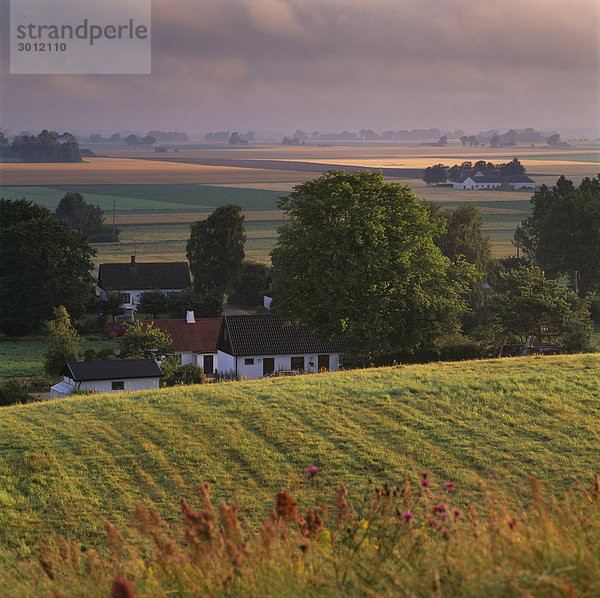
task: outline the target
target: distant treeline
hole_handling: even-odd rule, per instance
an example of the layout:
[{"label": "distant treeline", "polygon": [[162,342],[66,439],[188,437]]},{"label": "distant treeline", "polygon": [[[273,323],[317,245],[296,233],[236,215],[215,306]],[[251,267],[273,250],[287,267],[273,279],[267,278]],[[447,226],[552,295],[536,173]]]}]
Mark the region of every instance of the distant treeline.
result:
[{"label": "distant treeline", "polygon": [[43,130],[39,135],[17,135],[12,142],[0,131],[0,158],[5,159],[12,159],[25,162],[80,162],[82,158],[78,141],[75,136],[67,132],[60,134],[54,131]]},{"label": "distant treeline", "polygon": [[[94,144],[107,143],[128,143],[128,145],[137,145],[138,143],[147,144],[151,144],[157,142],[185,142],[189,141],[187,134],[181,132],[171,131],[166,132],[158,130],[151,130],[144,136],[132,134],[128,134],[115,133],[110,136],[106,137],[96,133],[90,135],[89,141]],[[132,142],[133,138],[137,139],[135,143]]]}]

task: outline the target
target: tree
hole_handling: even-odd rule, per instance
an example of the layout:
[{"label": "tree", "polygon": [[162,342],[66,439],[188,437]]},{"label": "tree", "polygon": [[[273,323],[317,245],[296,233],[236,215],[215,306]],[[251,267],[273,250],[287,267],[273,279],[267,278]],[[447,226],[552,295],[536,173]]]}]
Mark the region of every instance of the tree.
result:
[{"label": "tree", "polygon": [[[60,201],[54,215],[57,219],[69,222],[72,228],[81,231],[87,235],[91,242],[104,242],[113,240],[112,233],[112,228],[104,224],[105,217],[102,208],[98,205],[91,204],[86,202],[81,194],[77,192],[68,192]],[[115,240],[118,241],[118,229],[115,230]]]},{"label": "tree", "polygon": [[433,184],[438,185],[438,184],[446,182],[447,178],[446,169],[448,168],[442,164],[438,164],[433,166],[426,168],[423,173],[423,179],[428,185]]},{"label": "tree", "polygon": [[153,327],[152,323],[145,325],[140,322],[127,326],[127,333],[117,339],[117,344],[120,351],[119,357],[125,359],[136,359],[151,358],[160,360],[172,352],[172,340],[169,334]]},{"label": "tree", "polygon": [[[483,329],[490,340],[498,345],[506,338],[515,342],[523,342],[530,336],[538,337],[540,343],[549,338],[561,343],[572,352],[590,350],[590,336],[592,327],[590,309],[591,298],[582,299],[571,291],[562,289],[556,281],[547,279],[542,268],[522,266],[499,275],[495,294],[488,298],[485,307],[487,322]],[[563,334],[562,342],[558,337]]]},{"label": "tree", "polygon": [[396,183],[385,183],[381,173],[330,171],[316,179],[296,186],[291,194],[279,200],[278,205],[289,216],[290,222],[280,228],[278,244],[271,253],[273,266],[281,273],[274,285],[273,310],[290,322],[311,326],[320,337],[330,338],[344,333],[348,340],[348,352],[367,357],[392,351],[413,351],[430,346],[444,333],[457,329],[459,317],[467,307],[462,297],[474,275],[473,268],[463,262],[452,264],[433,243],[442,230],[440,223],[430,221],[427,209],[409,188]]},{"label": "tree", "polygon": [[168,298],[161,290],[153,289],[154,290],[143,292],[137,305],[137,311],[142,313],[151,314],[152,319],[156,319],[160,313],[165,313],[168,309]]},{"label": "tree", "polygon": [[187,288],[178,293],[171,294],[169,297],[169,311],[173,312],[176,318],[185,318],[187,311],[194,311],[195,317],[204,318],[208,318],[219,317],[222,312],[222,297],[206,296],[201,296],[194,291],[193,288]]},{"label": "tree", "polygon": [[493,262],[489,237],[483,235],[483,218],[478,207],[472,204],[459,204],[456,208],[440,210],[437,206],[429,206],[433,218],[442,218],[445,223],[445,231],[434,241],[445,256],[455,262],[461,256],[467,262],[473,265],[478,274],[478,278],[472,282],[469,294],[469,302],[472,308],[476,307],[484,300],[484,287],[485,279]]},{"label": "tree", "polygon": [[573,280],[575,271],[578,271],[579,289],[583,294],[600,286],[600,175],[592,179],[585,178],[578,187],[561,175],[553,190],[544,185],[534,193],[531,199],[532,215],[521,223],[515,234],[514,242],[526,255],[545,270],[550,277],[564,275]]},{"label": "tree", "polygon": [[165,386],[185,385],[194,384],[200,384],[205,382],[206,378],[202,367],[196,364],[180,364],[177,356],[168,356],[161,363],[161,368],[164,374],[161,384]]},{"label": "tree", "polygon": [[114,323],[115,319],[115,316],[123,315],[125,313],[125,309],[122,307],[123,301],[121,293],[117,292],[109,292],[101,303],[102,314],[111,315]]},{"label": "tree", "polygon": [[93,289],[94,282],[90,273],[93,268],[92,257],[96,254],[84,234],[70,229],[69,225],[52,217],[46,209],[22,199],[16,201],[0,200],[0,325],[6,333],[25,334],[39,328],[42,322],[51,318],[55,306],[64,305],[73,318],[81,315]]},{"label": "tree", "polygon": [[73,362],[78,360],[81,354],[80,343],[81,339],[72,325],[70,317],[65,307],[61,305],[54,309],[54,319],[48,323],[48,327],[50,339],[50,345],[44,355],[44,369],[46,374],[51,377],[55,377],[62,376],[65,370],[67,362]]},{"label": "tree", "polygon": [[244,217],[241,213],[241,207],[234,205],[219,206],[206,220],[191,224],[191,235],[186,248],[195,291],[202,296],[210,296],[220,297],[229,292],[232,281],[240,275],[244,256]]},{"label": "tree", "polygon": [[7,406],[15,404],[20,404],[32,402],[38,400],[29,394],[26,383],[16,378],[12,378],[0,385],[0,406]]},{"label": "tree", "polygon": [[267,290],[268,282],[268,268],[264,264],[246,260],[243,262],[242,271],[239,278],[233,281],[232,286],[232,292],[228,299],[229,303],[240,305],[251,306],[262,305],[262,294]]},{"label": "tree", "polygon": [[500,142],[500,136],[496,134],[492,136],[490,140],[490,146],[493,148],[497,148]]},{"label": "tree", "polygon": [[140,142],[144,145],[152,145],[157,142],[155,137],[151,135],[146,135],[148,136],[143,137]]},{"label": "tree", "polygon": [[515,157],[512,161],[503,164],[499,164],[497,167],[500,175],[509,176],[525,174],[526,170],[519,160]]},{"label": "tree", "polygon": [[547,144],[549,148],[553,148],[558,146],[560,139],[560,134],[556,133],[547,138]]},{"label": "tree", "polygon": [[131,146],[135,146],[139,143],[138,137],[134,134],[130,134],[130,135],[126,137],[125,142],[127,145]]},{"label": "tree", "polygon": [[464,135],[460,137],[460,140],[463,147],[465,147],[467,143],[468,143],[470,139],[469,136]]},{"label": "tree", "polygon": [[455,182],[461,179],[463,175],[461,167],[455,164],[455,165],[448,169],[447,174],[448,180],[452,181],[450,182]]}]

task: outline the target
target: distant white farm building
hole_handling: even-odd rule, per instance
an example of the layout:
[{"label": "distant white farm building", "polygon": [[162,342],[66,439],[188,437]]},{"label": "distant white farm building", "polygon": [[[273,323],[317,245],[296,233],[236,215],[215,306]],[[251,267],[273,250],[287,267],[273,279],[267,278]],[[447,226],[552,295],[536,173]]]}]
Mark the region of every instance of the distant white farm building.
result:
[{"label": "distant white farm building", "polygon": [[75,389],[103,393],[157,389],[160,385],[160,378],[164,375],[158,363],[153,359],[125,359],[123,360],[101,360],[78,362],[68,362],[63,380],[51,388],[51,398],[58,398],[70,395]]},{"label": "distant white farm building", "polygon": [[135,256],[131,256],[131,263],[118,263],[100,264],[98,278],[98,286],[100,290],[100,298],[105,300],[107,293],[118,292],[122,297],[122,307],[127,310],[135,310],[142,293],[152,290],[159,290],[166,294],[178,292],[192,285],[187,262],[145,262],[136,263]]},{"label": "distant white farm building", "polygon": [[480,189],[494,189],[509,190],[530,189],[535,190],[536,183],[532,179],[525,175],[517,175],[505,176],[499,175],[487,176],[477,171],[476,175],[466,176],[453,183],[453,189],[465,189],[469,190]]}]

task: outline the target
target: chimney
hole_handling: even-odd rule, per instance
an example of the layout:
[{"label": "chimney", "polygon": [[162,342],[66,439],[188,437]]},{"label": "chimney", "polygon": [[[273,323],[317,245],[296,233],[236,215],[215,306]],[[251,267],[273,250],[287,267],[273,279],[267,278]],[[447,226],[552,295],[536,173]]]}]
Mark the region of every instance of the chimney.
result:
[{"label": "chimney", "polygon": [[194,311],[187,311],[186,318],[186,322],[189,324],[194,324],[195,322]]},{"label": "chimney", "polygon": [[131,258],[131,264],[130,264],[132,268],[134,268],[136,264],[135,259],[135,255],[132,255]]}]

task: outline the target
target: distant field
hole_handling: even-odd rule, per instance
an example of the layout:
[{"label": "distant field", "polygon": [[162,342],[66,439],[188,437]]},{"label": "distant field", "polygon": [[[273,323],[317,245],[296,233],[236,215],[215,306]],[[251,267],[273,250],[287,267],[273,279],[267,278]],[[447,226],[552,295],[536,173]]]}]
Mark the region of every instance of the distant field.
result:
[{"label": "distant field", "polygon": [[[318,145],[284,146],[269,143],[235,148],[227,145],[181,144],[178,152],[156,153],[150,148],[128,148],[124,146],[97,146],[93,151],[109,157],[86,160],[85,164],[0,164],[0,197],[27,197],[53,210],[66,191],[80,191],[87,200],[102,206],[109,222],[114,201],[117,225],[122,229],[121,242],[117,244],[98,244],[97,262],[121,261],[133,252],[146,260],[173,261],[185,259],[185,245],[190,223],[203,217],[225,202],[239,204],[246,215],[248,234],[246,251],[249,258],[267,262],[276,238],[276,228],[283,220],[276,206],[277,197],[290,191],[294,185],[319,175],[309,171],[311,161],[318,169],[325,165],[343,165],[376,169],[380,167],[406,172],[440,162],[449,165],[467,160],[487,159],[496,162],[505,162],[516,156],[522,160],[538,184],[553,185],[562,173],[578,184],[584,176],[594,176],[599,154],[593,145],[577,144],[571,149],[558,152],[544,146],[508,149],[470,148],[454,144],[444,148],[429,148],[399,143],[366,142]],[[485,228],[491,237],[495,257],[515,253],[510,241],[516,227],[530,212],[530,192],[478,191],[461,191],[446,187],[430,187],[412,173],[411,178],[389,178],[411,187],[420,198],[451,207],[461,202],[479,204],[484,218]],[[260,236],[250,225],[250,221],[262,221]],[[270,169],[238,166],[270,165]],[[285,170],[287,162],[295,170]]]}]

